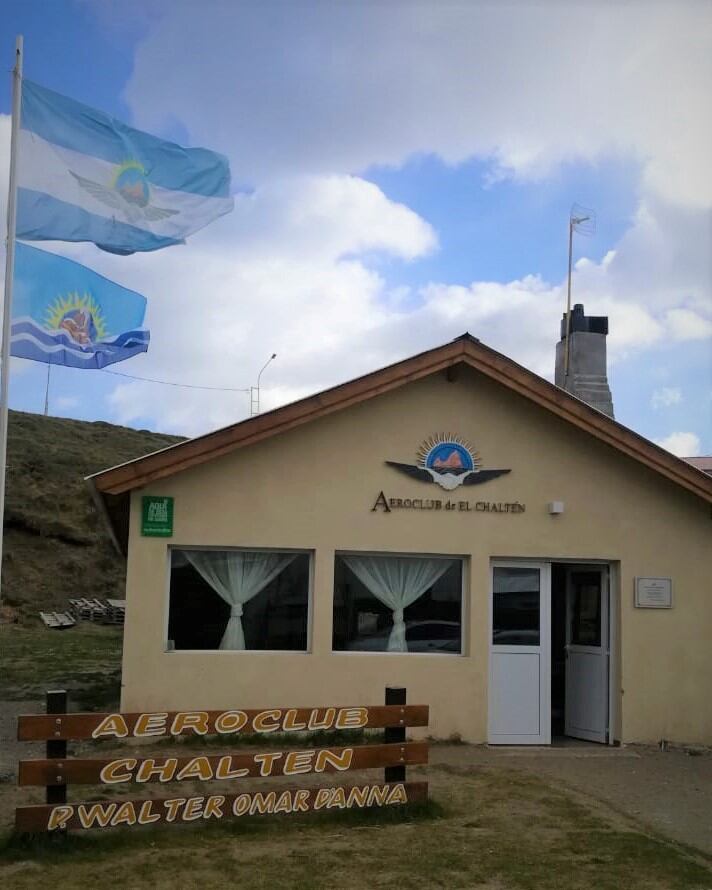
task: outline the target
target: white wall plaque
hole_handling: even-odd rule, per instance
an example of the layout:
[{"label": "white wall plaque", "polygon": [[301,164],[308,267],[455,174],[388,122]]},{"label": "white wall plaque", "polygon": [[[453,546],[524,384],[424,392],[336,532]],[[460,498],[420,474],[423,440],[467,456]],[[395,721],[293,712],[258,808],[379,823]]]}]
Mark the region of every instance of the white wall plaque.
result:
[{"label": "white wall plaque", "polygon": [[635,608],[652,608],[667,609],[672,608],[672,582],[670,578],[636,577],[635,582]]}]

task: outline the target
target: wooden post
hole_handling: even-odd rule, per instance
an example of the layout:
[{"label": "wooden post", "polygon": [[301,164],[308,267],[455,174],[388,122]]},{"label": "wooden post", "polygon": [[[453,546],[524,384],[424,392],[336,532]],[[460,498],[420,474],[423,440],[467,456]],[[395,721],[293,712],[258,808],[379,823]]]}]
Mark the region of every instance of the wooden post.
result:
[{"label": "wooden post", "polygon": [[[46,692],[46,711],[48,715],[62,715],[67,713],[67,690],[52,690]],[[67,740],[49,739],[46,743],[46,759],[52,759],[65,760],[67,755]],[[46,786],[46,804],[66,804],[67,796],[66,784]],[[56,776],[57,780],[63,779],[63,764],[58,764]],[[60,735],[58,726],[62,720],[57,717],[55,735]]]},{"label": "wooden post", "polygon": [[[404,745],[406,738],[406,729],[403,721],[402,725],[384,728],[384,742]],[[399,705],[404,706],[406,703],[406,687],[386,687],[385,692],[385,705]],[[406,778],[406,769],[405,765],[398,765],[384,768],[384,781],[387,783],[395,782],[396,783],[405,782]],[[404,760],[403,756],[400,760]]]}]

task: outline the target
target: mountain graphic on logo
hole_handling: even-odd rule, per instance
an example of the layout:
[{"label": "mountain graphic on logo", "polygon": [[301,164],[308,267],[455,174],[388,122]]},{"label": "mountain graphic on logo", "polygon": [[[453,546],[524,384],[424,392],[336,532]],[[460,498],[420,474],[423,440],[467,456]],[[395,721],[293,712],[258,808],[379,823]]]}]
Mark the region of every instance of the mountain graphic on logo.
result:
[{"label": "mountain graphic on logo", "polygon": [[433,460],[432,465],[433,468],[437,468],[464,469],[463,461],[458,451],[453,450],[447,458],[443,459],[441,457],[437,457]]}]

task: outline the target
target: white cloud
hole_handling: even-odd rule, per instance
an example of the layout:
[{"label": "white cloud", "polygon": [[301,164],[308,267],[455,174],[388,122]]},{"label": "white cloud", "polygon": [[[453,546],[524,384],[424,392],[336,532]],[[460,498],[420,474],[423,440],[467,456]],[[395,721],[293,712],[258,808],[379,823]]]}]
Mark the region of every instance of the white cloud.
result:
[{"label": "white cloud", "polygon": [[[254,383],[257,372],[272,351],[279,355],[263,377],[262,409],[274,407],[446,341],[466,330],[545,377],[553,377],[554,346],[565,301],[563,282],[550,283],[533,274],[507,283],[478,281],[462,286],[432,282],[412,290],[400,285],[391,291],[374,260],[375,253],[408,261],[436,250],[437,236],[427,222],[405,206],[389,200],[375,185],[355,176],[298,176],[272,183],[236,200],[236,211],[193,237],[188,245],[151,254],[117,257],[97,251],[92,245],[47,245],[150,297],[146,322],[153,332],[149,354],[132,359],[129,373],[199,385],[244,389]],[[635,351],[655,346],[666,336],[678,295],[674,286],[665,294],[660,286],[654,300],[644,300],[644,291],[635,289],[636,267],[626,261],[626,253],[633,249],[642,265],[653,260],[633,227],[615,251],[610,251],[601,262],[579,261],[575,275],[574,298],[585,300],[588,313],[610,315],[609,357],[615,363]],[[247,416],[248,395],[164,387],[134,380],[118,384],[108,400],[113,416],[121,423],[145,422],[165,431],[196,434]]]},{"label": "white cloud", "polygon": [[698,455],[700,452],[701,444],[700,439],[695,433],[689,432],[674,432],[663,439],[659,440],[655,440],[658,445],[667,450],[680,457],[689,457]]},{"label": "white cloud", "polygon": [[[374,251],[411,259],[432,250],[437,239],[427,223],[405,208],[390,201],[376,188],[357,177],[305,177],[258,190],[248,199],[240,199],[234,215],[194,238],[187,249],[176,248],[145,258],[101,257],[101,271],[151,296],[148,322],[155,332],[149,355],[131,362],[134,373],[215,386],[249,387],[265,359],[274,351],[279,355],[263,377],[262,409],[274,407],[441,343],[466,330],[550,380],[553,376],[554,346],[565,301],[564,282],[550,283],[534,275],[503,283],[481,281],[462,286],[433,282],[411,291],[402,287],[392,292],[370,259]],[[654,302],[635,287],[636,271],[626,260],[627,244],[600,262],[580,265],[575,276],[575,298],[584,300],[588,314],[606,314],[610,317],[609,358],[612,364],[682,333],[671,310],[679,296],[672,282],[667,295],[660,286]],[[194,434],[247,415],[248,396],[163,389],[134,381],[118,386],[110,402],[120,422],[131,423],[148,414],[161,429]],[[647,258],[642,241],[635,246],[641,263]]]},{"label": "white cloud", "polygon": [[[366,262],[376,252],[408,260],[426,254],[437,245],[432,227],[405,206],[389,201],[375,185],[352,176],[307,177],[271,184],[238,201],[234,214],[192,239],[189,248],[175,248],[147,257],[100,257],[101,272],[151,296],[146,324],[154,330],[149,354],[132,362],[133,374],[214,386],[245,387],[254,383],[257,372],[272,351],[279,356],[263,377],[263,410],[391,361],[393,342],[383,342],[381,331],[403,302],[402,288],[391,296],[382,277]],[[249,405],[247,395],[161,389],[145,382],[120,383],[110,399],[120,422],[131,423],[148,413],[163,429],[194,433],[243,417]],[[87,248],[71,248],[80,260]]]},{"label": "white cloud", "polygon": [[297,172],[361,171],[373,163],[399,165],[413,153],[431,150],[453,164],[473,156],[494,158],[500,170],[531,179],[547,175],[563,161],[622,153],[644,162],[646,188],[658,197],[696,207],[712,203],[712,120],[705,113],[712,74],[712,7],[696,2],[641,4],[559,3],[291,3],[268,9],[252,2],[203,3],[198,17],[193,0],[157,0],[125,94],[141,125],[155,130],[180,120],[194,136],[229,153],[241,180],[254,183]]},{"label": "white cloud", "polygon": [[[614,363],[662,343],[710,336],[712,320],[710,231],[712,124],[699,110],[706,104],[706,85],[712,78],[712,11],[700,3],[653,5],[642,16],[636,5],[486,4],[286,4],[275,17],[251,3],[205,4],[197,19],[191,2],[155,3],[126,93],[139,125],[155,129],[180,121],[195,140],[227,152],[239,182],[258,185],[252,197],[239,199],[235,218],[190,244],[194,263],[160,263],[160,272],[137,276],[149,292],[170,289],[182,305],[169,325],[172,354],[154,343],[152,361],[176,378],[181,354],[210,382],[226,382],[224,355],[235,354],[232,383],[245,384],[273,349],[281,356],[265,377],[264,404],[278,404],[444,341],[466,329],[539,373],[552,377],[553,348],[564,299],[561,282],[547,282],[532,274],[511,282],[424,283],[421,288],[389,290],[368,253],[377,249],[407,260],[435,248],[435,233],[406,208],[379,216],[386,198],[357,177],[333,176],[333,171],[360,171],[374,164],[398,165],[415,152],[435,152],[452,164],[476,155],[493,160],[492,177],[543,178],[564,161],[626,156],[644,166],[641,200],[630,228],[601,262],[578,261],[573,295],[590,313],[610,316],[609,358]],[[158,410],[160,423],[196,429],[227,420],[236,407],[220,397],[201,398],[201,412],[179,399],[131,384],[116,391],[114,403],[125,421],[140,410]],[[196,318],[185,290],[211,293],[200,345],[195,341]],[[186,62],[165,79],[166,61],[178,55]],[[178,330],[177,317],[189,322],[190,336]]]},{"label": "white cloud", "polygon": [[654,391],[651,398],[651,405],[654,409],[667,408],[681,403],[682,399],[682,393],[680,389],[676,387],[663,387]]},{"label": "white cloud", "polygon": [[[609,357],[613,363],[664,343],[712,336],[710,223],[712,128],[704,113],[706,83],[712,79],[712,13],[703,5],[650,6],[642,17],[635,5],[339,4],[283,4],[274,16],[255,3],[203,3],[199,17],[192,2],[157,0],[141,23],[145,32],[127,94],[139,125],[155,130],[179,120],[193,140],[229,153],[236,179],[256,190],[238,197],[235,212],[193,237],[187,247],[122,258],[102,254],[90,245],[48,245],[149,296],[148,325],[154,330],[150,352],[131,361],[130,373],[210,386],[247,387],[272,351],[279,356],[263,377],[263,409],[273,407],[450,339],[466,330],[541,374],[552,377],[554,350],[565,294],[562,283],[530,274],[509,282],[426,282],[412,288],[388,284],[381,271],[381,257],[408,262],[437,249],[437,235],[427,221],[354,173],[376,163],[399,164],[415,151],[435,152],[452,163],[476,155],[492,159],[494,176],[545,177],[564,160],[627,156],[646,169],[638,209],[627,232],[599,263],[583,257],[576,265],[573,296],[592,314],[610,315]],[[208,393],[135,382],[118,384],[110,401],[117,420],[128,424],[146,416],[153,427],[194,434],[245,416],[249,405],[245,393]],[[0,151],[0,176],[8,155]]]},{"label": "white cloud", "polygon": [[[641,200],[631,225],[615,247],[600,264],[578,261],[577,268],[578,286],[585,290],[596,291],[606,290],[613,298],[623,301],[634,301],[658,311],[676,306],[683,306],[704,316],[712,316],[712,252],[710,248],[712,232],[712,219],[709,210],[679,205],[647,194]],[[586,243],[579,240],[580,247]]]},{"label": "white cloud", "polygon": [[[379,194],[377,214],[385,225],[372,228],[373,185],[363,182],[369,200],[360,200],[361,180],[349,177],[350,200],[334,205],[333,216],[309,213],[311,192],[334,188],[333,177],[324,181],[311,177],[280,191],[258,189],[248,202],[239,202],[235,215],[223,223],[213,239],[203,233],[192,240],[190,249],[174,249],[146,258],[101,257],[102,272],[120,274],[127,285],[152,295],[148,321],[154,332],[150,355],[132,361],[132,373],[206,385],[244,387],[253,383],[260,366],[273,351],[279,355],[263,377],[262,407],[267,410],[451,339],[466,330],[545,377],[553,377],[554,346],[565,299],[564,283],[550,284],[536,275],[504,283],[479,281],[466,286],[433,282],[411,293],[401,287],[394,294],[367,260],[375,249],[411,257],[431,249],[435,239],[423,221]],[[248,396],[161,389],[147,383],[133,382],[119,385],[110,400],[120,422],[131,423],[149,414],[161,429],[194,434],[247,415]],[[666,334],[666,314],[610,295],[622,289],[615,266],[608,259],[595,268],[597,276],[585,295],[588,313],[604,312],[611,318],[610,357],[614,363],[634,351],[657,345]],[[245,244],[246,219],[256,222]],[[404,229],[395,239],[390,220]]]},{"label": "white cloud", "polygon": [[712,319],[706,318],[692,310],[682,307],[669,310],[666,315],[671,334],[675,340],[700,340],[712,337]]}]

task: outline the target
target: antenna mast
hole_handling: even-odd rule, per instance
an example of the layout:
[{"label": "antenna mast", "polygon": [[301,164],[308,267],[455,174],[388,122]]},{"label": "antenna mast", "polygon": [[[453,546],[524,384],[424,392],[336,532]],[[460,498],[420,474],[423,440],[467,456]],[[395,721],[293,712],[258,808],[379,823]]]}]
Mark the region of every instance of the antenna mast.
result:
[{"label": "antenna mast", "polygon": [[568,267],[567,290],[566,321],[566,336],[564,366],[564,381],[568,376],[569,372],[570,352],[571,300],[572,274],[573,235],[574,231],[584,235],[591,235],[595,233],[596,225],[595,212],[578,204],[573,204],[569,215],[568,246]]}]

